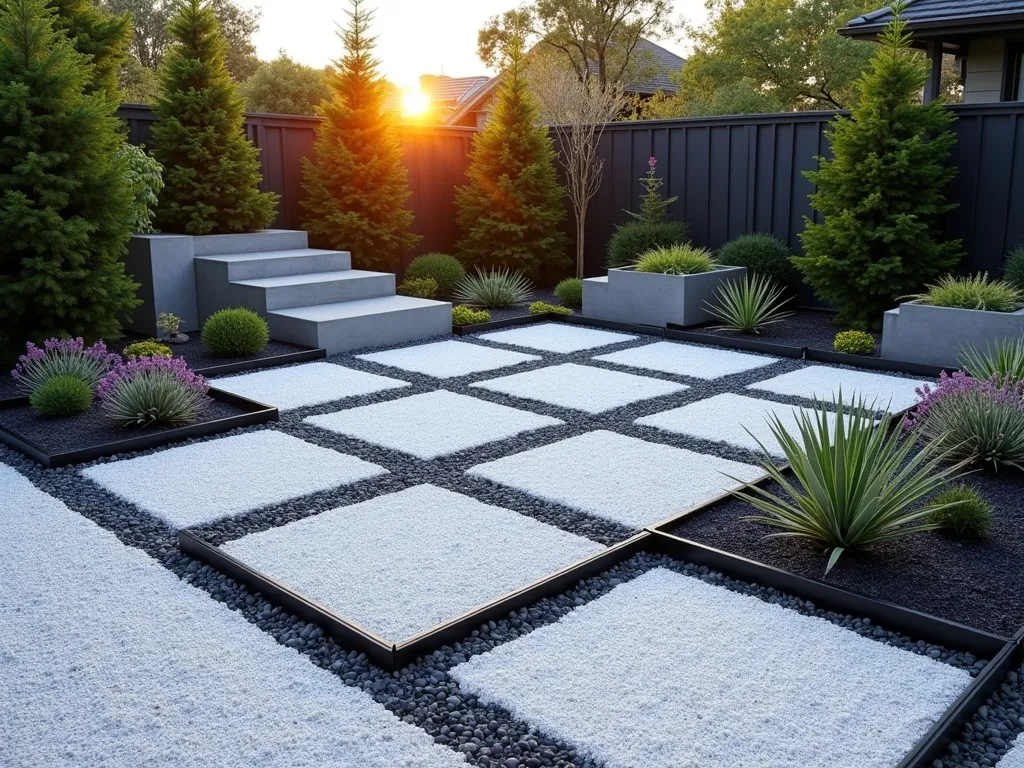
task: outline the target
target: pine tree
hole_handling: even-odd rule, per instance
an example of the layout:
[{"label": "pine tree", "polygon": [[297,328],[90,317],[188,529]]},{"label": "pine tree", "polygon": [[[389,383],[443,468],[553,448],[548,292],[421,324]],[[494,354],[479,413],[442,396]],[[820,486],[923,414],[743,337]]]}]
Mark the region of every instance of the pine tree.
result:
[{"label": "pine tree", "polygon": [[948,202],[944,190],[957,172],[945,164],[956,138],[948,126],[954,119],[939,100],[922,105],[919,98],[927,76],[925,63],[910,50],[910,37],[895,5],[896,16],[880,37],[880,47],[858,84],[860,97],[850,119],[838,118],[829,131],[833,156],[830,160],[819,158],[820,170],[804,174],[818,187],[811,197],[812,206],[825,217],[820,225],[805,217],[806,229],[801,235],[805,256],[792,259],[818,296],[839,306],[841,323],[855,328],[880,327],[884,311],[893,307],[900,297],[916,292],[925,284],[956,267],[961,255],[961,241],[942,241],[941,218],[956,206]]},{"label": "pine tree", "polygon": [[125,180],[126,170],[117,153],[121,140],[121,127],[108,96],[102,93],[86,94],[93,72],[87,57],[75,51],[70,41],[54,29],[54,16],[43,0],[6,0],[0,4],[0,152],[0,338],[0,355],[8,356],[27,340],[38,341],[49,336],[83,336],[90,341],[119,334],[119,316],[137,306],[136,285],[126,275],[120,258],[130,235],[131,191]]},{"label": "pine tree", "polygon": [[475,135],[467,172],[469,184],[456,190],[457,219],[463,235],[456,247],[463,262],[481,267],[505,267],[521,271],[532,278],[550,278],[570,262],[567,256],[568,240],[560,225],[565,217],[564,190],[559,186],[554,165],[554,150],[547,128],[538,124],[538,110],[527,87],[521,41],[513,40],[510,46],[494,113],[482,131]]},{"label": "pine tree", "polygon": [[165,185],[157,210],[157,224],[162,231],[198,235],[252,232],[267,227],[274,219],[278,196],[257,189],[262,178],[257,150],[243,134],[243,103],[225,67],[226,45],[207,0],[174,0],[175,12],[168,29],[175,43],[165,56],[160,73],[161,93],[154,106],[156,118],[153,128],[154,156],[165,167]]},{"label": "pine tree", "polygon": [[49,0],[47,5],[56,11],[54,29],[65,34],[77,51],[90,57],[94,69],[86,92],[104,91],[119,102],[118,76],[120,68],[127,55],[127,47],[132,36],[131,18],[129,14],[115,15],[99,7],[91,0]]},{"label": "pine tree", "polygon": [[318,130],[315,148],[317,163],[303,159],[306,221],[304,225],[318,246],[350,251],[355,263],[364,268],[396,271],[401,255],[420,241],[420,236],[409,232],[414,216],[404,205],[411,193],[406,169],[401,163],[402,149],[392,114],[385,106],[385,83],[378,72],[378,62],[373,57],[374,38],[367,35],[374,13],[363,9],[361,0],[353,0],[348,25],[339,33],[345,48],[345,56],[334,64],[338,71],[331,81],[333,97],[318,109],[325,120]]}]

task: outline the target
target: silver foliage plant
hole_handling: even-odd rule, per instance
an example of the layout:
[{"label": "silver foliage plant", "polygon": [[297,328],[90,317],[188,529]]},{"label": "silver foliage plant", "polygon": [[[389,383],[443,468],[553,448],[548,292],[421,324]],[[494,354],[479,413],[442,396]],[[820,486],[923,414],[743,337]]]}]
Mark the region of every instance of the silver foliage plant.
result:
[{"label": "silver foliage plant", "polygon": [[463,276],[457,285],[454,297],[456,302],[475,307],[502,307],[525,303],[532,297],[533,285],[522,273],[505,268],[488,270],[477,268],[474,273]]}]

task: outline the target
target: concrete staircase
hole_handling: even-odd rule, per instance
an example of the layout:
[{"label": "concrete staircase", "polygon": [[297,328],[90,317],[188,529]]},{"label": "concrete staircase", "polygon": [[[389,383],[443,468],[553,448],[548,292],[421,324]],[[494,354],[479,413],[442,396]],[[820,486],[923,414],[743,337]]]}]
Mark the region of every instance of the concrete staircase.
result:
[{"label": "concrete staircase", "polygon": [[267,231],[241,236],[210,237],[197,239],[195,262],[198,308],[201,322],[219,309],[244,306],[267,318],[272,339],[327,349],[328,355],[371,346],[397,344],[451,332],[451,303],[395,295],[395,275],[352,269],[350,253],[308,248],[307,233],[298,231]]}]

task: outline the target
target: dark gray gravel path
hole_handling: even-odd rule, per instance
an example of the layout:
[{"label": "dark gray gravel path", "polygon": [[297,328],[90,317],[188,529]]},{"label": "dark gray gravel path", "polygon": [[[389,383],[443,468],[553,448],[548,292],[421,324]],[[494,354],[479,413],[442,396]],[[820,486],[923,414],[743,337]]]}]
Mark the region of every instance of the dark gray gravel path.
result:
[{"label": "dark gray gravel path", "polygon": [[[849,329],[835,322],[835,313],[823,310],[808,310],[795,310],[795,315],[781,322],[768,326],[759,333],[746,335],[720,331],[713,331],[706,327],[692,327],[685,330],[704,333],[715,336],[737,337],[798,347],[808,347],[821,350],[832,351],[835,336],[838,332]],[[871,332],[876,342],[872,356],[878,356],[881,342],[881,333]]]}]

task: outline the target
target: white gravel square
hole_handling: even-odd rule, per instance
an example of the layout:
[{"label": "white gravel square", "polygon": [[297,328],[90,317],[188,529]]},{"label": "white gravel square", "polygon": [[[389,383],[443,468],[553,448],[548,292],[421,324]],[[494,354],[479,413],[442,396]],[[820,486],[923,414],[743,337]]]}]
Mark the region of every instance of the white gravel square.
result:
[{"label": "white gravel square", "polygon": [[315,362],[291,367],[270,369],[241,375],[215,379],[211,382],[215,388],[277,407],[283,411],[325,403],[350,397],[366,395],[392,389],[410,386],[408,382],[364,372],[329,363]]},{"label": "white gravel square", "polygon": [[567,363],[475,383],[469,385],[517,397],[595,414],[643,400],[683,391],[689,387],[673,382],[571,363]]},{"label": "white gravel square", "polygon": [[1018,736],[1016,740],[1012,743],[1011,747],[1007,752],[997,763],[997,768],[1024,768],[1024,738]]},{"label": "white gravel square", "polygon": [[725,474],[750,482],[763,475],[758,467],[605,431],[594,431],[472,467],[467,473],[633,528],[640,528],[656,523],[740,486]]},{"label": "white gravel square", "polygon": [[[792,435],[798,435],[797,413],[809,413],[814,419],[813,410],[730,393],[725,393],[678,408],[637,419],[634,424],[654,427],[666,431],[711,441],[722,442],[754,451],[760,451],[758,439],[773,456],[784,456],[780,445],[773,435],[768,420],[775,414]],[[835,426],[835,416],[828,413],[827,418],[830,428]]]},{"label": "white gravel square", "polygon": [[386,473],[385,469],[352,456],[317,446],[278,431],[262,430],[169,449],[154,454],[93,466],[82,470],[82,474],[107,490],[178,528],[193,526]]},{"label": "white gravel square", "polygon": [[892,768],[971,682],[966,671],[865,638],[828,622],[663,569],[655,569],[572,612],[560,620],[457,666],[451,672],[463,692],[504,708],[544,733],[572,743],[583,757],[617,768]]},{"label": "white gravel square", "polygon": [[415,456],[421,459],[431,459],[545,427],[564,424],[560,420],[481,400],[466,395],[440,390],[399,399],[306,418],[306,422],[321,428]]},{"label": "white gravel square", "polygon": [[814,365],[760,382],[748,385],[748,389],[761,390],[778,394],[828,402],[834,401],[838,396],[838,390],[842,388],[844,404],[854,405],[859,397],[869,406],[873,401],[878,410],[888,410],[894,413],[902,411],[911,406],[918,400],[915,390],[927,382],[869,372],[849,370],[827,366]]},{"label": "white gravel square", "polygon": [[453,378],[542,359],[537,356],[453,340],[448,340],[356,356],[357,358],[438,378]]},{"label": "white gravel square", "polygon": [[466,496],[430,485],[421,485],[237,539],[223,546],[225,551],[342,616],[392,642],[400,642],[603,550],[601,545],[504,508],[488,505]]},{"label": "white gravel square", "polygon": [[3,534],[0,538],[0,609],[4,615],[0,656],[0,741],[3,766],[146,768],[208,768],[212,766],[258,766],[262,768],[452,768],[466,765],[460,755],[436,744],[426,732],[399,719],[358,688],[350,686],[249,623],[243,616],[176,577],[140,550],[125,546],[114,536],[38,490],[11,468],[0,465],[0,496],[3,500]]},{"label": "white gravel square", "polygon": [[560,323],[542,323],[508,330],[482,334],[477,338],[492,342],[558,353],[569,353],[634,340],[637,336]]},{"label": "white gravel square", "polygon": [[625,366],[711,380],[775,364],[777,359],[703,346],[682,344],[664,341],[598,356],[593,359]]}]

